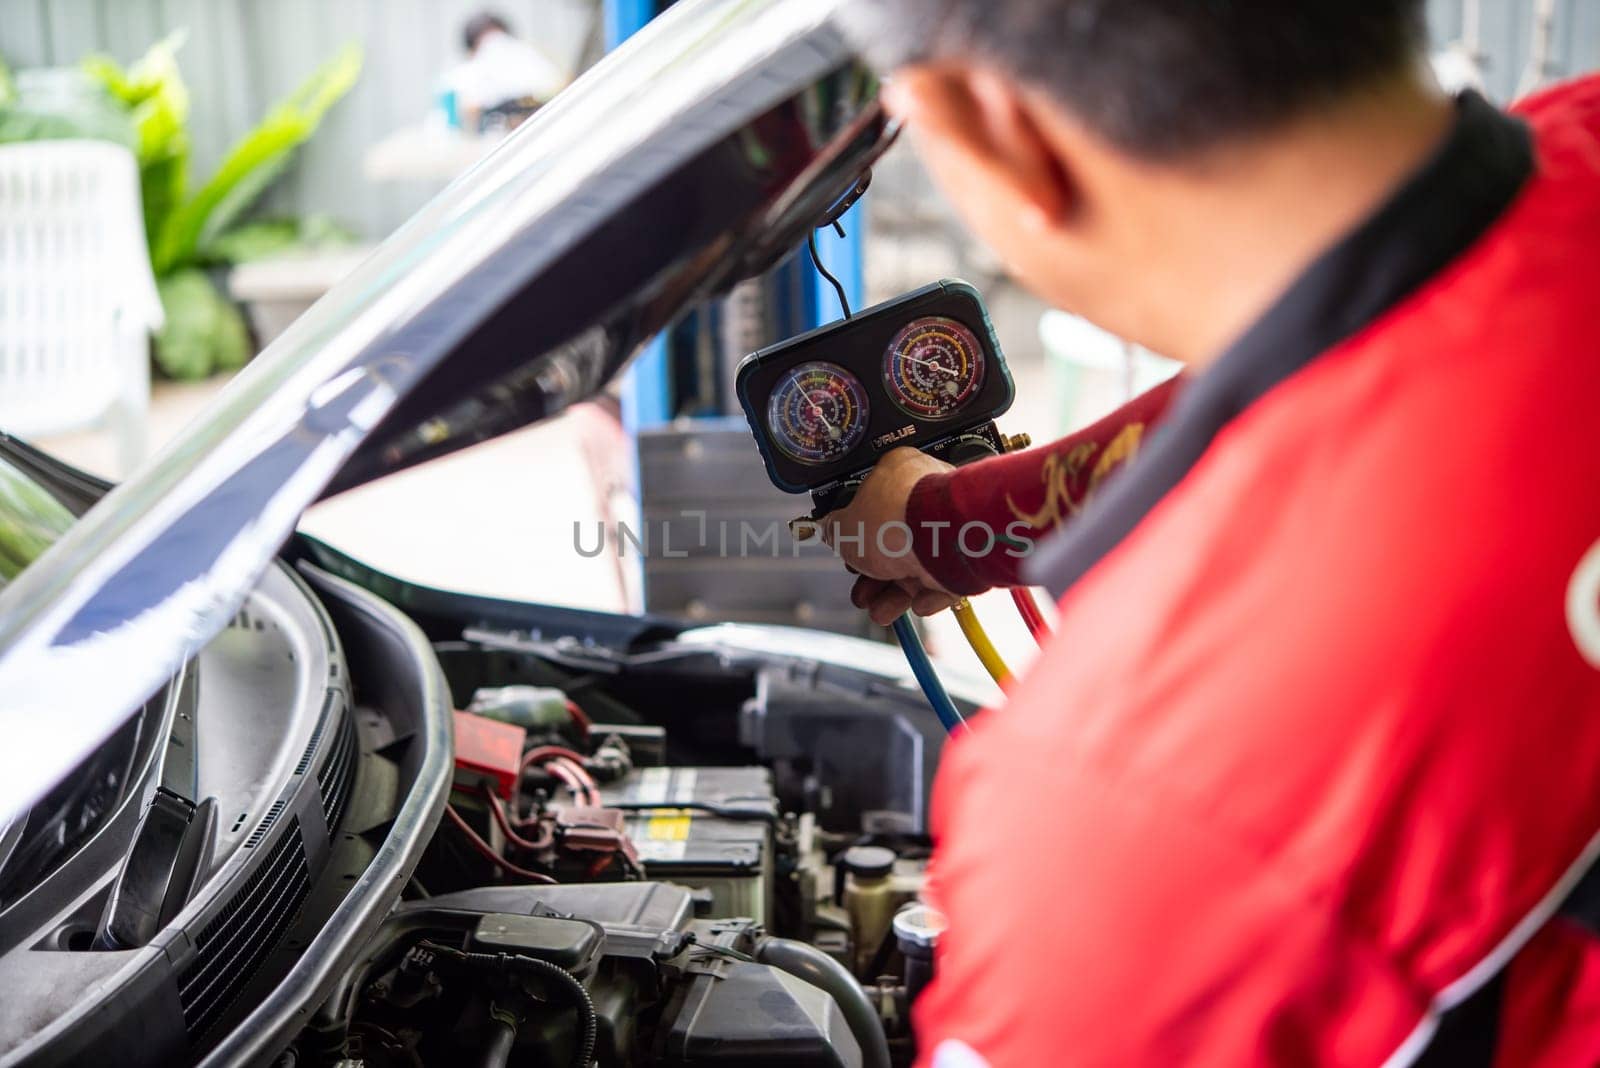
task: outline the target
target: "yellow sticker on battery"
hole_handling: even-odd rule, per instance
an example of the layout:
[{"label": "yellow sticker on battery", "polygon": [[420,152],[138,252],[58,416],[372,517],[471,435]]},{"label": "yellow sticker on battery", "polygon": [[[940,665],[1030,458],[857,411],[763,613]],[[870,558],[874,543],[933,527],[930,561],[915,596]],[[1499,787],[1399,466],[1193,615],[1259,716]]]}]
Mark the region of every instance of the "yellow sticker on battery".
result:
[{"label": "yellow sticker on battery", "polygon": [[646,826],[646,837],[651,840],[664,841],[686,841],[689,835],[692,820],[690,810],[684,809],[660,809],[650,817]]}]

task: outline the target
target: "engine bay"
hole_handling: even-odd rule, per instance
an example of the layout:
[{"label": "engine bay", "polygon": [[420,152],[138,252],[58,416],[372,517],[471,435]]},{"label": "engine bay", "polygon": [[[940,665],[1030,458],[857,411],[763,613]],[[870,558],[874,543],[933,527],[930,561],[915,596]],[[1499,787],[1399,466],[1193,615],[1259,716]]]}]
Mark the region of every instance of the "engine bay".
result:
[{"label": "engine bay", "polygon": [[[942,919],[921,902],[929,847],[927,801],[946,732],[893,647],[860,639],[737,624],[703,626],[490,599],[410,585],[302,537],[218,638],[134,722],[144,742],[113,807],[69,860],[0,902],[0,972],[11,1000],[0,1035],[0,1063],[252,1064],[295,1065],[491,1065],[910,1064],[915,1056],[908,1012],[928,978]],[[185,798],[200,798],[185,821],[168,819]],[[960,698],[971,715],[983,696],[966,688]]]},{"label": "engine bay", "polygon": [[455,705],[455,768],[448,804],[402,898],[290,1048],[296,1063],[545,1065],[908,1064],[914,1059],[908,1009],[929,976],[941,918],[921,901],[927,856],[926,796],[943,731],[912,690],[857,669],[736,651],[719,642],[667,641],[630,654],[571,639],[541,640],[535,632],[467,628],[461,640],[434,643]]}]

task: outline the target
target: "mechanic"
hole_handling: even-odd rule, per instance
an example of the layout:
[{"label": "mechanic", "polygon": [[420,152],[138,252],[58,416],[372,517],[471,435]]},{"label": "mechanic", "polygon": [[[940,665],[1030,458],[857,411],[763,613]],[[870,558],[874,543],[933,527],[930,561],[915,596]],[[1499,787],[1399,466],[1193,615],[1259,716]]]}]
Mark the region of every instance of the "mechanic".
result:
[{"label": "mechanic", "polygon": [[[1502,114],[1478,96],[1445,97],[1424,67],[1423,0],[859,0],[850,7],[862,49],[891,76],[884,99],[917,138],[924,161],[972,226],[1041,297],[1188,365],[1184,377],[1067,441],[954,471],[914,450],[891,453],[825,529],[859,579],[854,596],[880,623],[994,586],[1030,581],[1059,595],[1060,626],[1007,700],[948,748],[936,789],[933,894],[951,922],[934,983],[915,1007],[924,1062],[935,1065],[1600,1064],[1600,872],[1585,882],[1600,840],[1600,79],[1569,82]],[[913,528],[915,553],[890,556],[874,534],[903,521]],[[1014,542],[952,536],[972,522],[1034,535]]]}]

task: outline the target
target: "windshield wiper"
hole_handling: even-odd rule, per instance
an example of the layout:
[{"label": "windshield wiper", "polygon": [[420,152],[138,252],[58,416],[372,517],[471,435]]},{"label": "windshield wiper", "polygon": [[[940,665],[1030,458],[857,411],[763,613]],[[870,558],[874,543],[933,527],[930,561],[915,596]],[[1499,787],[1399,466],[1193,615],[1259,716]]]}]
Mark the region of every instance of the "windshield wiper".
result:
[{"label": "windshield wiper", "polygon": [[161,758],[161,779],[140,821],[125,863],[112,889],[97,940],[101,948],[121,949],[145,946],[188,901],[206,861],[216,819],[215,797],[196,802],[198,779],[195,712],[198,706],[198,675],[192,662],[184,668],[169,690],[174,695],[167,743]]}]

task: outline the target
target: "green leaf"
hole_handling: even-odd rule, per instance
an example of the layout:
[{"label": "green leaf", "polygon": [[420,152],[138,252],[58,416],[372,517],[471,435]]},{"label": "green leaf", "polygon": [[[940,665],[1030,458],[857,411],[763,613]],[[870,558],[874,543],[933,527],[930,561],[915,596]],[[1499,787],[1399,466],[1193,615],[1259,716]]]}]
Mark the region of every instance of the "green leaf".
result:
[{"label": "green leaf", "polygon": [[0,65],[0,142],[6,143],[58,139],[85,139],[108,140],[133,150],[138,144],[138,135],[124,108],[107,94],[100,92],[92,79],[81,81],[72,76],[69,83],[52,83],[52,90],[32,93],[20,92]]},{"label": "green leaf", "polygon": [[286,167],[294,151],[314,133],[326,111],[352,87],[360,73],[362,58],[359,46],[348,45],[269,112],[263,122],[235,144],[210,180],[193,196],[162,222],[153,245],[153,264],[158,275],[196,261],[201,250],[224,233]]},{"label": "green leaf", "polygon": [[187,150],[182,153],[151,161],[141,167],[141,196],[147,241],[153,247],[158,233],[182,201],[186,190],[189,156]]},{"label": "green leaf", "polygon": [[243,223],[221,235],[202,249],[199,258],[207,264],[237,264],[270,258],[300,251],[334,248],[354,244],[355,235],[328,216],[319,214],[302,219],[288,218],[263,219]]},{"label": "green leaf", "polygon": [[136,132],[134,149],[141,171],[141,189],[147,237],[154,252],[156,238],[187,192],[188,167],[192,146],[187,126],[191,101],[176,59],[186,35],[181,29],[154,45],[126,72],[108,56],[94,55],[83,60],[81,68],[126,110]]},{"label": "green leaf", "polygon": [[270,258],[287,252],[299,245],[299,227],[294,219],[268,219],[243,223],[206,245],[199,257],[207,263],[236,264]]},{"label": "green leaf", "polygon": [[187,119],[188,95],[175,58],[187,39],[187,30],[180,29],[152,45],[132,67],[124,70],[109,55],[91,54],[80,63],[80,67],[125,106],[131,108],[157,95],[170,95],[173,103],[181,106],[182,118]]},{"label": "green leaf", "polygon": [[183,268],[158,279],[158,288],[165,315],[165,323],[155,338],[155,360],[159,369],[170,377],[183,380],[203,379],[219,370],[241,367],[252,353],[248,332],[238,308],[215,287],[205,272],[197,268]]},{"label": "green leaf", "polygon": [[64,506],[22,471],[5,461],[0,459],[0,590],[66,531],[73,521],[73,516]]},{"label": "green leaf", "polygon": [[68,112],[47,112],[15,106],[0,108],[0,143],[8,143],[65,139],[89,139],[112,141],[133,150],[137,140],[137,134],[125,116],[109,108],[83,108]]}]

